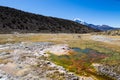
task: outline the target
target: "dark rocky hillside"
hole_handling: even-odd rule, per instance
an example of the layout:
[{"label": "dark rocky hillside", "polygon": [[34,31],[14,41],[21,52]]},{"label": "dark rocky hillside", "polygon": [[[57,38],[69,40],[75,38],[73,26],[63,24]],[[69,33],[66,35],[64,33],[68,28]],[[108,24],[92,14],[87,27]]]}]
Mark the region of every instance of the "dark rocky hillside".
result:
[{"label": "dark rocky hillside", "polygon": [[42,33],[85,33],[94,32],[99,31],[94,29],[93,29],[83,25],[75,22],[73,21],[57,18],[44,16],[31,13],[26,12],[19,10],[14,9],[12,8],[0,6],[0,33],[12,33],[16,32],[23,33],[39,33],[37,32]]}]

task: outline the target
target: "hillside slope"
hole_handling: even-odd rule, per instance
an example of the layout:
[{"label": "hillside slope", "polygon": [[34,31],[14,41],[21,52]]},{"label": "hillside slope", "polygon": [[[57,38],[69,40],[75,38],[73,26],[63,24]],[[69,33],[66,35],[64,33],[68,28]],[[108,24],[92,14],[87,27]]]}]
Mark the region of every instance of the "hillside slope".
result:
[{"label": "hillside slope", "polygon": [[26,12],[19,10],[14,9],[12,8],[0,6],[0,33],[11,33],[15,32],[26,33],[39,33],[37,32],[42,33],[85,33],[94,32],[98,31],[98,30],[90,28],[81,24],[77,23],[73,21],[57,18],[44,16],[31,13]]}]

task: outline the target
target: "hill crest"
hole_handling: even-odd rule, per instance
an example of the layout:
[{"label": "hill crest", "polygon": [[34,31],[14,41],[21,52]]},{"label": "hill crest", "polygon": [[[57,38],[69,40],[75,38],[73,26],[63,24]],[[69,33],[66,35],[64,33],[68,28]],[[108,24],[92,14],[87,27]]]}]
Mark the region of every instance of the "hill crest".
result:
[{"label": "hill crest", "polygon": [[0,33],[11,33],[15,32],[24,33],[87,33],[94,32],[98,31],[98,30],[91,28],[90,28],[86,26],[70,20],[60,19],[62,18],[49,17],[41,15],[31,13],[27,12],[26,12],[12,8],[0,6],[0,31],[1,29]]}]

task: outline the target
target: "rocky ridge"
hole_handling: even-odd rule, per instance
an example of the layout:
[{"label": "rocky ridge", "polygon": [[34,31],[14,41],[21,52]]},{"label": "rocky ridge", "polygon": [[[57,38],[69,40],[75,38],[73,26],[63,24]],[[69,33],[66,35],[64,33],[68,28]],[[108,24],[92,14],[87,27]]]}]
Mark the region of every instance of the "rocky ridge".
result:
[{"label": "rocky ridge", "polygon": [[52,17],[40,15],[27,12],[26,12],[19,10],[13,8],[0,6],[0,31],[1,29],[0,33],[4,34],[13,33],[86,33],[95,32],[99,32],[99,30],[94,29],[78,23],[73,21],[59,18]]}]

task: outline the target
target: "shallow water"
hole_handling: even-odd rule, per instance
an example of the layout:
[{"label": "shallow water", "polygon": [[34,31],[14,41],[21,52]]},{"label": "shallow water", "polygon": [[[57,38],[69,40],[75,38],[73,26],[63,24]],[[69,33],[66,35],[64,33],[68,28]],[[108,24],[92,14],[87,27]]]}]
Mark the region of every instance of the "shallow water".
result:
[{"label": "shallow water", "polygon": [[84,49],[76,48],[78,47],[73,47],[72,49],[77,52],[88,53],[89,53],[93,52],[98,53],[98,52],[94,50],[89,48]]}]

